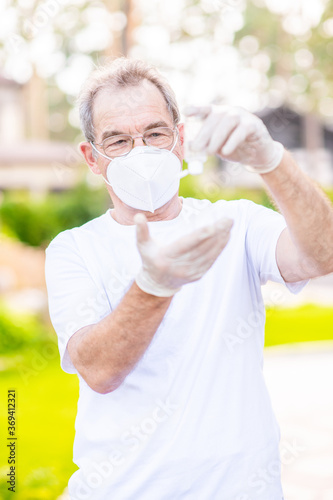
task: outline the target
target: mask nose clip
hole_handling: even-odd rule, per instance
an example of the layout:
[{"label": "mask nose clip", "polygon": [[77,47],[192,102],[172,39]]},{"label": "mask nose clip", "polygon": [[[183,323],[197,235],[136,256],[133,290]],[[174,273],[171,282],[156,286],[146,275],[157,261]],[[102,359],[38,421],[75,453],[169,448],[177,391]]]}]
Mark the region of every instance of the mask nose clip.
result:
[{"label": "mask nose clip", "polygon": [[[149,146],[146,152],[145,150],[145,153],[152,154],[162,154],[162,150],[158,148],[150,147]],[[143,153],[143,151],[140,152]]]}]

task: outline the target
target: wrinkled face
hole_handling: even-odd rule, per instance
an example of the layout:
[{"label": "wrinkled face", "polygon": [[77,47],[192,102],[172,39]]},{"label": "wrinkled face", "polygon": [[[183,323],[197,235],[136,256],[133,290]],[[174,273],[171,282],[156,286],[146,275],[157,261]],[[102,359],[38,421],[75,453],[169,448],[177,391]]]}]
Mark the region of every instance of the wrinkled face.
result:
[{"label": "wrinkled face", "polygon": [[[93,120],[95,131],[95,144],[99,144],[107,137],[114,134],[128,134],[134,136],[141,135],[145,130],[159,126],[163,126],[174,128],[172,117],[167,108],[165,100],[159,90],[149,81],[145,80],[140,85],[136,86],[117,89],[104,89],[97,94],[94,104]],[[179,138],[173,152],[179,158],[181,166],[183,159],[183,126],[178,124]],[[105,176],[108,165],[110,161],[99,154],[96,160],[96,168],[95,173],[100,173]],[[134,147],[139,146],[145,146],[141,138],[135,139]],[[104,152],[100,146],[96,146],[99,151]]]}]

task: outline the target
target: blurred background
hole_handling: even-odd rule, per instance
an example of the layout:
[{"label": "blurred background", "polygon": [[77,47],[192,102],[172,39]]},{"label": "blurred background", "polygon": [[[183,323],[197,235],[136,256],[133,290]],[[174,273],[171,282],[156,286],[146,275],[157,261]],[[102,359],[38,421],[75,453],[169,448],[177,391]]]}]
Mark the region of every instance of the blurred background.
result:
[{"label": "blurred background", "polygon": [[[174,87],[181,110],[187,104],[226,103],[245,107],[263,119],[273,137],[290,149],[303,169],[333,198],[333,1],[327,0],[163,0],[113,0],[97,1],[71,0],[2,0],[0,7],[0,436],[6,433],[7,390],[14,387],[17,392],[17,431],[18,439],[17,500],[28,500],[66,498],[65,487],[75,467],[71,460],[78,387],[76,377],[65,374],[60,369],[55,335],[49,322],[44,277],[44,250],[52,238],[62,230],[80,225],[106,211],[111,203],[99,178],[90,174],[78,151],[78,144],[82,139],[75,101],[83,81],[96,65],[121,55],[142,58],[158,67]],[[296,298],[277,285],[268,284],[263,291],[267,308],[265,363],[267,380],[282,431],[283,475],[286,500],[333,500],[333,392],[329,383],[333,374],[333,280],[332,275],[312,281]],[[247,198],[274,209],[260,179],[234,164],[210,158],[202,176],[183,178],[180,195],[214,200]],[[7,451],[0,441],[0,498],[5,500],[13,494],[7,490]]]}]

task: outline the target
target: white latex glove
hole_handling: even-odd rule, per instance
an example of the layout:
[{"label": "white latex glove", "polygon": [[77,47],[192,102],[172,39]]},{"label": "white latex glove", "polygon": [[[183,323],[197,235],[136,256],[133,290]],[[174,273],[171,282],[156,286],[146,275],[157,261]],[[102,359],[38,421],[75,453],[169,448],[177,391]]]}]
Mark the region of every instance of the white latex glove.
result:
[{"label": "white latex glove", "polygon": [[227,218],[222,218],[213,224],[196,230],[167,245],[155,241],[150,236],[146,217],[142,214],[136,214],[134,221],[137,227],[137,246],[142,259],[142,267],[135,280],[138,286],[148,294],[165,297],[174,295],[183,285],[200,279],[212,265],[225,247],[228,242],[233,221]]},{"label": "white latex glove", "polygon": [[193,116],[197,115],[205,119],[202,128],[197,137],[192,143],[192,147],[199,151],[203,150],[212,155],[216,154],[230,161],[242,163],[249,170],[258,173],[266,173],[275,169],[281,162],[284,151],[282,144],[273,140],[261,119],[241,107],[221,106],[199,107],[192,106],[186,108],[183,113],[187,116]]}]

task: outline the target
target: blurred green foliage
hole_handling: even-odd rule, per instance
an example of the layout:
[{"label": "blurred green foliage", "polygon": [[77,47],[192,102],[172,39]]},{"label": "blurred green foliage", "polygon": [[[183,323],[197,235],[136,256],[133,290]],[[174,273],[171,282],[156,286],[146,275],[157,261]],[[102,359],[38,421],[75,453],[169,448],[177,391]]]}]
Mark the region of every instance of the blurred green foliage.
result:
[{"label": "blurred green foliage", "polygon": [[[309,27],[297,35],[290,27],[291,11],[282,8],[280,14],[271,12],[266,3],[253,1],[246,2],[243,27],[235,33],[234,46],[239,48],[243,58],[243,64],[252,67],[255,57],[259,54],[268,56],[270,62],[265,71],[268,78],[267,87],[275,89],[276,82],[273,77],[278,76],[280,82],[284,80],[289,90],[284,97],[285,101],[293,107],[297,101],[298,109],[303,108],[303,112],[315,111],[320,114],[326,114],[323,110],[326,96],[332,95],[333,85],[333,68],[331,63],[333,47],[330,34],[327,30],[327,22],[332,18],[333,6],[333,0],[328,0],[322,3],[324,7],[322,17],[316,23],[314,14],[313,23],[305,22],[302,15],[296,16],[300,27],[303,23]],[[257,50],[247,52],[241,49],[241,42],[248,36],[254,37],[258,44]],[[311,63],[303,65],[299,62],[298,57],[302,50],[312,54]],[[302,80],[302,90],[290,80],[295,75],[298,82]],[[320,89],[325,88],[325,95]],[[302,93],[302,100],[298,99]],[[289,23],[289,29],[286,28]]]},{"label": "blurred green foliage", "polygon": [[[1,232],[11,237],[19,240],[29,245],[46,247],[51,240],[61,231],[79,226],[92,219],[104,213],[111,204],[110,196],[104,186],[93,190],[83,183],[71,190],[58,193],[51,193],[42,198],[35,198],[25,191],[13,191],[4,193],[3,199],[0,205]],[[266,207],[275,209],[270,197],[264,189],[233,188],[219,185],[215,182],[204,184],[201,176],[188,176],[182,179],[180,187],[180,195],[184,197],[193,197],[199,199],[208,199],[213,202],[222,199],[228,200],[243,199],[251,200]],[[333,202],[333,190],[326,193]]]},{"label": "blurred green foliage", "polygon": [[105,212],[110,204],[110,199],[108,193],[104,187],[97,189],[92,189],[82,182],[72,190],[58,193],[50,193],[44,198],[33,198],[27,191],[5,192],[0,208],[1,231],[6,234],[32,246],[40,246],[45,247],[60,231],[81,225]]},{"label": "blurred green foliage", "polygon": [[2,304],[0,304],[0,356],[14,353],[28,348],[39,347],[49,341],[54,339],[55,336],[50,326],[47,326],[34,315],[30,314],[20,314],[12,312]]},{"label": "blurred green foliage", "polygon": [[179,194],[184,197],[192,197],[198,199],[209,199],[212,203],[222,199],[227,200],[247,199],[267,207],[275,209],[275,208],[269,196],[265,190],[260,188],[254,189],[245,188],[220,186],[215,183],[209,183],[203,187],[200,176],[187,176],[182,179]]}]

